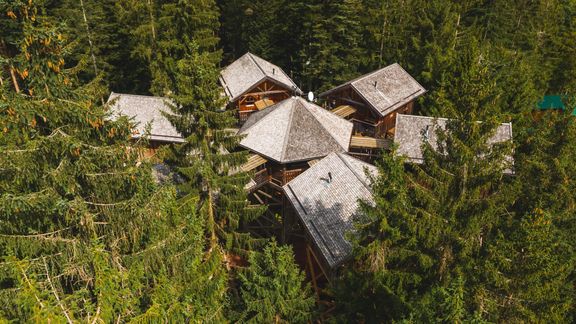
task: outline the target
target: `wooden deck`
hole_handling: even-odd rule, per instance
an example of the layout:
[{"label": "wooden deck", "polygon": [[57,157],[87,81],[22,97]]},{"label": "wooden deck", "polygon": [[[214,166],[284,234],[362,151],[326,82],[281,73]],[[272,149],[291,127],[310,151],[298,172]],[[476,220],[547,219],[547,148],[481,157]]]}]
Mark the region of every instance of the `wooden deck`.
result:
[{"label": "wooden deck", "polygon": [[391,141],[386,139],[381,139],[372,137],[360,136],[351,136],[350,146],[360,148],[379,149],[387,149],[391,147]]}]

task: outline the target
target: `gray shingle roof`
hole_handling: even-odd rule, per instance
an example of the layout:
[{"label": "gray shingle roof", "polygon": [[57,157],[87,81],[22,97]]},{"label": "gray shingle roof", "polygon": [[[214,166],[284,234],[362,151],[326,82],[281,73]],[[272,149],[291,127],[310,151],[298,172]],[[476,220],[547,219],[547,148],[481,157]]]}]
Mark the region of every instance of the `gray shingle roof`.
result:
[{"label": "gray shingle roof", "polygon": [[[373,198],[370,187],[371,183],[366,171],[373,176],[377,176],[377,168],[343,153],[332,153],[295,178],[283,187],[287,196],[326,263],[331,268],[336,267],[349,257],[351,250],[351,245],[345,238],[346,233],[353,230],[353,219],[360,214],[359,199],[373,204]],[[329,180],[329,171],[333,180]]]},{"label": "gray shingle roof", "polygon": [[413,77],[402,68],[399,64],[396,63],[383,68],[355,79],[323,93],[319,97],[323,97],[344,87],[350,86],[376,111],[383,116],[388,114],[425,93],[426,91]]},{"label": "gray shingle roof", "polygon": [[108,102],[114,101],[111,107],[112,114],[112,118],[116,118],[121,115],[133,118],[136,124],[134,138],[138,138],[144,135],[145,127],[148,123],[151,123],[150,140],[178,143],[184,142],[184,140],[166,117],[160,111],[170,113],[170,109],[165,102],[169,99],[159,97],[125,94],[111,93]]},{"label": "gray shingle roof", "polygon": [[238,134],[245,135],[240,145],[252,151],[281,163],[286,163],[310,160],[328,155],[333,152],[343,152],[348,151],[353,125],[352,123],[331,113],[326,110],[299,97],[292,97],[259,112],[252,114],[240,130]]},{"label": "gray shingle roof", "polygon": [[266,79],[268,79],[288,89],[294,89],[298,95],[303,93],[285,72],[279,67],[255,55],[248,52],[222,70],[220,74],[220,81],[223,88],[230,101],[234,101],[254,87]]},{"label": "gray shingle roof", "polygon": [[[437,118],[421,116],[397,114],[394,142],[398,144],[398,148],[396,154],[406,156],[409,162],[418,163],[423,163],[423,158],[422,145],[427,138],[432,147],[437,148],[437,138],[436,131],[439,126],[442,130],[446,128],[446,124],[449,119],[443,118]],[[492,144],[512,140],[512,123],[503,123],[497,128],[496,132],[487,143]]]}]

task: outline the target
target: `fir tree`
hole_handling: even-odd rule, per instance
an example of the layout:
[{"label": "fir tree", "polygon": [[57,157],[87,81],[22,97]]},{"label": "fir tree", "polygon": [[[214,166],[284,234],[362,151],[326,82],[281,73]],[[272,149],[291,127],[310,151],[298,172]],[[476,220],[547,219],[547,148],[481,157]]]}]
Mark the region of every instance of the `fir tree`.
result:
[{"label": "fir tree", "polygon": [[219,64],[221,57],[221,53],[217,48],[219,40],[217,33],[219,28],[219,12],[215,1],[164,1],[152,0],[144,1],[122,0],[119,4],[122,13],[121,17],[132,24],[132,39],[134,43],[132,50],[133,56],[142,58],[148,63],[148,67],[151,78],[150,92],[155,95],[168,96],[175,87],[175,75],[177,71],[176,63],[190,53],[192,49],[188,47],[194,41],[199,51],[206,53],[213,64]]},{"label": "fir tree", "polygon": [[264,247],[263,252],[251,252],[249,259],[250,266],[246,270],[239,273],[240,289],[243,308],[241,312],[241,321],[264,323],[278,323],[282,322],[299,323],[306,323],[312,319],[314,302],[310,285],[304,283],[305,277],[294,261],[292,249],[287,246],[279,246],[273,241]]},{"label": "fir tree", "polygon": [[214,315],[223,307],[226,276],[212,276],[223,268],[222,258],[205,258],[204,220],[199,218],[194,204],[178,204],[174,187],[156,187],[149,164],[137,160],[137,148],[128,150],[131,127],[127,119],[111,122],[104,108],[93,103],[94,93],[89,86],[77,86],[77,80],[72,72],[63,68],[67,45],[65,36],[32,0],[25,3],[2,4],[0,23],[7,27],[4,39],[14,43],[1,53],[2,81],[0,92],[0,123],[3,134],[0,138],[0,301],[2,318],[16,321],[98,321],[107,322],[137,320],[140,315],[168,321],[182,319],[197,321],[215,320]]},{"label": "fir tree", "polygon": [[374,206],[363,205],[364,217],[358,222],[356,240],[352,241],[354,245],[354,262],[344,269],[342,276],[335,282],[337,317],[343,321],[356,322],[390,322],[408,316],[411,308],[405,291],[412,291],[422,280],[422,275],[394,266],[415,255],[412,250],[415,243],[409,231],[409,227],[412,223],[411,206],[408,187],[409,179],[406,175],[402,159],[394,157],[394,154],[385,153],[377,162],[380,177],[373,178]]},{"label": "fir tree", "polygon": [[489,253],[494,256],[488,264],[492,276],[486,280],[487,284],[486,294],[491,297],[492,302],[485,305],[486,317],[492,321],[507,322],[527,321],[532,322],[570,322],[572,318],[569,309],[573,306],[574,286],[569,284],[574,268],[574,256],[573,249],[562,230],[553,222],[555,217],[537,207],[534,211],[508,220],[509,226],[502,228],[497,238],[489,248]]},{"label": "fir tree", "polygon": [[301,61],[305,63],[302,67],[302,78],[307,84],[309,90],[325,90],[351,79],[359,74],[360,58],[362,51],[358,42],[361,32],[359,22],[355,19],[363,10],[361,2],[356,0],[343,0],[328,4],[321,1],[311,3],[307,5],[308,12],[302,18],[305,22],[304,46],[300,52]]},{"label": "fir tree", "polygon": [[246,151],[235,152],[241,137],[236,135],[233,128],[236,123],[235,111],[224,111],[224,103],[218,84],[218,70],[211,60],[208,52],[201,53],[193,43],[189,45],[193,52],[177,63],[178,70],[173,97],[173,115],[168,116],[175,127],[186,139],[186,143],[173,147],[167,162],[177,167],[179,172],[186,178],[186,182],[180,186],[185,199],[198,199],[199,213],[206,219],[211,250],[215,249],[222,238],[226,243],[226,247],[238,246],[246,235],[242,235],[237,232],[242,221],[250,221],[261,213],[261,208],[250,208],[244,187],[248,180],[247,173],[235,172],[246,159]]},{"label": "fir tree", "polygon": [[[448,289],[452,281],[460,277],[466,283],[462,307],[458,306],[459,318],[472,317],[487,302],[481,292],[483,285],[482,269],[485,263],[487,243],[492,241],[492,233],[499,224],[499,218],[510,198],[502,192],[504,184],[503,171],[510,166],[505,163],[506,157],[511,153],[509,145],[488,146],[488,140],[498,125],[497,92],[484,64],[479,60],[480,50],[470,47],[448,74],[458,76],[458,81],[444,78],[445,82],[435,96],[435,100],[453,119],[447,123],[446,130],[438,129],[439,144],[433,148],[429,143],[424,145],[424,164],[414,166],[412,171],[403,176],[400,166],[396,165],[388,158],[384,159],[386,168],[380,168],[383,186],[378,182],[375,187],[376,207],[365,206],[368,221],[360,223],[361,232],[357,255],[362,256],[357,260],[359,267],[368,273],[369,283],[375,280],[379,289],[373,293],[390,302],[375,314],[367,310],[372,304],[362,306],[364,316],[393,319],[412,318],[416,321],[429,321],[452,316],[449,306],[447,313],[435,313],[445,301],[436,297],[440,289]],[[371,287],[360,280],[362,287]]]},{"label": "fir tree", "polygon": [[116,5],[116,1],[108,0],[101,1],[85,0],[80,1],[62,0],[48,1],[46,7],[47,13],[61,20],[65,23],[64,31],[70,39],[73,39],[76,45],[68,60],[68,66],[74,66],[79,64],[80,71],[79,76],[81,82],[88,82],[96,77],[101,77],[115,92],[141,92],[140,83],[147,84],[142,77],[142,64],[137,57],[131,57],[130,33],[128,28],[129,24],[125,21],[121,21]]}]

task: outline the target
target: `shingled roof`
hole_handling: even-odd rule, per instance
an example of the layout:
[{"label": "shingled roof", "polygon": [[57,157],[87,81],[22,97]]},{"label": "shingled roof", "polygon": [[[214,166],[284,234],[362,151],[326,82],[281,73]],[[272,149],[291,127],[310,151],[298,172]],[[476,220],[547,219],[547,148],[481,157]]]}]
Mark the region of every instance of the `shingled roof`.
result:
[{"label": "shingled roof", "polygon": [[371,183],[366,171],[373,176],[377,176],[377,168],[343,153],[332,153],[295,178],[283,187],[287,197],[290,201],[328,267],[333,268],[339,265],[349,257],[351,250],[351,245],[346,239],[345,234],[353,229],[353,219],[360,214],[359,199],[373,204],[373,198],[370,187]]},{"label": "shingled roof", "polygon": [[353,124],[346,120],[333,114],[326,110],[299,97],[292,97],[277,104],[258,112],[252,114],[239,131],[239,135],[247,135],[239,144],[245,148],[280,163],[287,163],[310,160],[325,156],[333,152],[343,152],[348,151],[352,132]]},{"label": "shingled roof", "polygon": [[[394,141],[398,146],[396,154],[405,156],[410,162],[417,163],[423,163],[424,159],[422,149],[422,143],[427,139],[435,149],[437,146],[437,136],[436,131],[439,127],[446,130],[446,125],[449,119],[445,118],[439,118],[420,116],[398,114],[396,118],[396,127]],[[497,129],[495,134],[489,139],[488,144],[498,143],[512,140],[512,123],[502,123]]]},{"label": "shingled roof", "polygon": [[399,64],[396,63],[373,72],[359,77],[321,94],[320,97],[324,97],[336,91],[349,86],[357,92],[366,102],[372,109],[381,115],[384,116],[390,113],[427,92],[413,77],[402,68]]},{"label": "shingled roof", "polygon": [[260,83],[267,79],[288,89],[294,89],[296,94],[303,94],[297,86],[285,72],[279,67],[253,54],[248,52],[222,70],[220,74],[220,82],[224,90],[230,101],[234,101]]},{"label": "shingled roof", "polygon": [[166,103],[168,99],[160,97],[112,93],[107,101],[111,104],[112,118],[116,118],[120,116],[126,116],[133,119],[136,124],[134,138],[138,138],[144,135],[146,126],[149,122],[151,125],[149,140],[177,143],[182,143],[184,140],[167,118],[161,113],[162,111],[170,113],[170,108]]}]

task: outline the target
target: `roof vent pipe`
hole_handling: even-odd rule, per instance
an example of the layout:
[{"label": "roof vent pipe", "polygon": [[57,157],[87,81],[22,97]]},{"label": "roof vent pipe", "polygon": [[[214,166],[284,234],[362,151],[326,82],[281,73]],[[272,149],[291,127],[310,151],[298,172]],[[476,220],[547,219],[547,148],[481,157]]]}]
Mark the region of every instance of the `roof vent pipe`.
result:
[{"label": "roof vent pipe", "polygon": [[430,133],[429,135],[430,128],[430,125],[427,125],[424,133],[424,139],[426,140],[430,139],[429,138]]},{"label": "roof vent pipe", "polygon": [[274,67],[272,73],[274,76],[275,72],[275,68]]},{"label": "roof vent pipe", "polygon": [[377,87],[377,82],[379,81],[374,81],[374,87]]},{"label": "roof vent pipe", "polygon": [[330,172],[328,172],[329,182],[330,183],[332,182],[333,176],[332,178],[332,173]]}]

